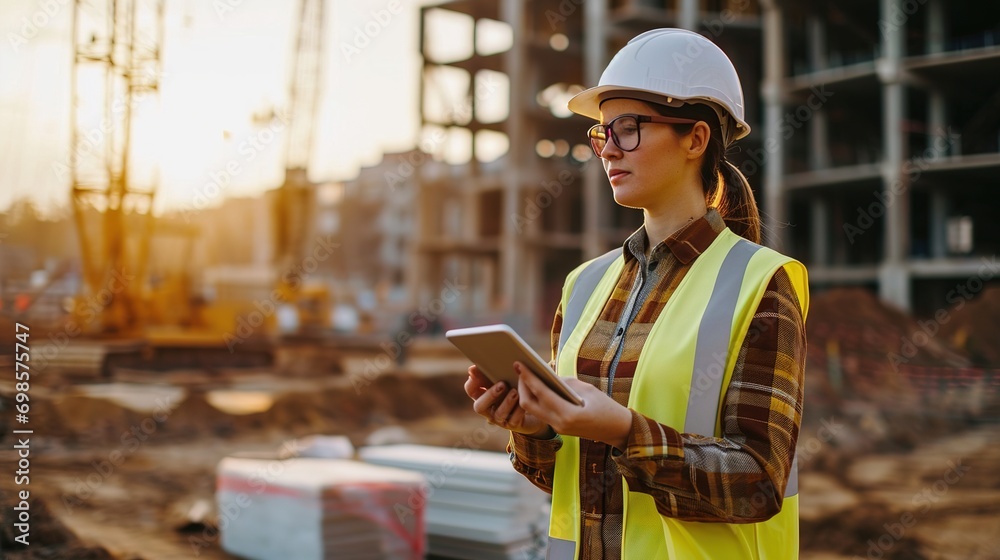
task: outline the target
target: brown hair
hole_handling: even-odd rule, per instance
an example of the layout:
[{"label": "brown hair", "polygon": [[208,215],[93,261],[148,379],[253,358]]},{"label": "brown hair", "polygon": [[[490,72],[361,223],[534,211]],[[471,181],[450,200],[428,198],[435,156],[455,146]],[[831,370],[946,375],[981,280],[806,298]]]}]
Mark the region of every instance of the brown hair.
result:
[{"label": "brown hair", "polygon": [[[706,122],[711,130],[710,140],[702,161],[701,176],[707,206],[717,209],[728,227],[735,233],[755,243],[761,243],[761,223],[757,203],[748,181],[741,171],[724,157],[726,149],[717,113],[707,105],[698,103],[686,104],[676,108],[654,103],[649,103],[660,115],[691,118]],[[694,124],[671,125],[678,134],[686,135],[693,130]]]}]

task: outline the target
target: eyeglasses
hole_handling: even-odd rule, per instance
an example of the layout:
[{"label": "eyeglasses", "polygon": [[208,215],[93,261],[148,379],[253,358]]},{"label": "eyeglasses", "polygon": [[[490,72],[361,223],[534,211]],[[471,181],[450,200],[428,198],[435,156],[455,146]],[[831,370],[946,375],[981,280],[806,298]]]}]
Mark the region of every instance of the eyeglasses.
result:
[{"label": "eyeglasses", "polygon": [[640,123],[681,124],[692,124],[700,122],[696,119],[628,114],[616,117],[607,124],[597,124],[588,129],[588,136],[595,154],[600,158],[609,136],[617,147],[623,151],[630,152],[638,148],[640,141]]}]

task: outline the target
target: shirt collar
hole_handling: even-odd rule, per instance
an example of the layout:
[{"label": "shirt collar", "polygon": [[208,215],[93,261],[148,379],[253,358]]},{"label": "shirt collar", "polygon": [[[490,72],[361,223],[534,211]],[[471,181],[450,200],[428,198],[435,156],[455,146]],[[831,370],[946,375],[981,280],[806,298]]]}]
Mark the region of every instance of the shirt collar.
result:
[{"label": "shirt collar", "polygon": [[[703,217],[691,220],[667,238],[657,243],[650,255],[650,261],[657,262],[669,251],[683,264],[688,264],[708,248],[717,237],[726,227],[724,220],[715,208],[710,208]],[[645,249],[648,242],[648,238],[645,226],[641,226],[623,243],[623,249],[626,260],[633,258],[645,263]]]}]

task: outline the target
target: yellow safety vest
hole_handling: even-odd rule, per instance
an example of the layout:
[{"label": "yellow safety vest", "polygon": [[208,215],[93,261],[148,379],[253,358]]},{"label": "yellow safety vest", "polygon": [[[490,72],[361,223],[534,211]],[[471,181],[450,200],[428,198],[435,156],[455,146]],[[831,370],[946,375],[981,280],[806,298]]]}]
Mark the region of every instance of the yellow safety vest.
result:
[{"label": "yellow safety vest", "polygon": [[[686,433],[722,435],[721,406],[742,344],[755,311],[774,272],[784,267],[797,293],[804,317],[808,308],[808,281],[805,267],[797,261],[737,236],[727,227],[696,260],[657,319],[640,354],[628,402],[628,407]],[[741,559],[784,560],[798,557],[798,515],[797,464],[793,464],[781,511],[767,521],[745,524],[686,522],[660,515],[650,495],[631,491],[623,478],[624,514],[622,560],[681,559]],[[557,358],[557,371],[561,376],[576,377],[577,355],[583,340],[596,322],[624,267],[620,249],[578,267],[568,276],[563,289],[563,315],[575,326],[568,337],[564,330]],[[580,525],[579,477],[579,438],[562,435],[563,444],[556,455],[548,560],[572,560],[579,557]],[[603,273],[580,293],[573,288],[582,274],[603,258]]]}]

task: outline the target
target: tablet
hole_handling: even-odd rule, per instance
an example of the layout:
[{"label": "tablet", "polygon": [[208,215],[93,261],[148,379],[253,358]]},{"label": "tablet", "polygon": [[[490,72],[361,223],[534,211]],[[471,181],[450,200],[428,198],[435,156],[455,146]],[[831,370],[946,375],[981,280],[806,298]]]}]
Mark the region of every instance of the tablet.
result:
[{"label": "tablet", "polygon": [[521,362],[555,392],[573,404],[583,405],[582,399],[557,376],[548,365],[510,326],[502,324],[448,330],[445,337],[468,357],[491,382],[506,381],[510,387],[516,387],[518,382],[513,366],[514,361]]}]

